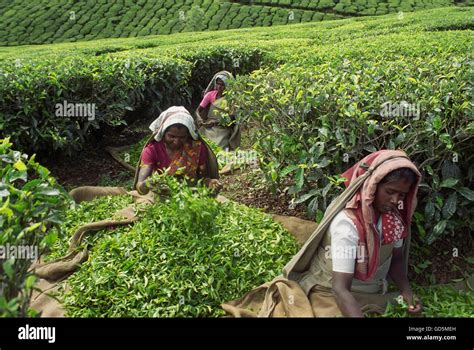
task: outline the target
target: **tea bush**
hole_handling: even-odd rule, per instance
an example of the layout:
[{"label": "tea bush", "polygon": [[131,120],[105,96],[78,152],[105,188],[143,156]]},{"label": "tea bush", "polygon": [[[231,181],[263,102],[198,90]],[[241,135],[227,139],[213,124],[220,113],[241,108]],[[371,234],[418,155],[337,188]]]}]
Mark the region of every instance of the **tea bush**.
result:
[{"label": "tea bush", "polygon": [[[396,40],[386,51],[377,39],[371,40],[374,46],[368,45],[354,52],[352,47],[311,52],[307,59],[300,56],[299,67],[292,63],[273,69],[262,69],[246,77],[241,77],[232,88],[231,97],[238,108],[242,123],[251,120],[268,136],[256,139],[256,148],[262,156],[260,164],[269,183],[282,190],[290,182],[289,193],[295,195],[294,204],[306,202],[310,214],[320,217],[341,186],[342,181],[336,176],[369,153],[379,149],[403,149],[419,167],[424,176],[420,191],[418,210],[415,216],[415,225],[421,240],[430,244],[447,232],[467,233],[472,231],[474,219],[469,208],[474,200],[474,192],[470,189],[474,173],[471,165],[474,152],[471,89],[469,82],[471,73],[470,59],[465,55],[468,45],[467,36],[456,33],[457,48],[452,47],[454,35],[433,36],[428,33],[419,33],[399,47]],[[383,113],[387,103],[401,108]],[[412,104],[416,107],[410,114],[401,107]],[[431,52],[427,52],[431,42],[436,42],[438,47]]]},{"label": "tea bush", "polygon": [[[193,98],[199,98],[203,90],[215,72],[226,67],[231,67],[234,72],[247,72],[258,68],[261,60],[261,51],[257,49],[219,48],[208,48],[181,53],[172,50],[164,57],[154,52],[134,54],[120,52],[113,54],[121,48],[109,48],[103,47],[97,57],[92,56],[60,54],[39,59],[19,59],[3,62],[0,77],[0,127],[4,136],[9,136],[17,148],[29,153],[35,152],[50,153],[61,151],[71,153],[80,149],[91,138],[91,132],[102,133],[105,126],[113,127],[124,124],[127,113],[144,108],[152,104],[162,106],[177,104],[188,105]],[[94,111],[94,115],[78,116],[58,115],[58,106],[69,104],[88,104]],[[134,117],[145,117],[142,113]]]},{"label": "tea bush", "polygon": [[62,223],[64,211],[71,203],[70,198],[51,176],[49,170],[37,163],[34,155],[30,157],[11,148],[12,144],[7,139],[0,139],[0,256],[0,317],[22,317],[31,316],[35,314],[29,307],[29,302],[36,278],[29,270],[34,260],[38,259],[40,255],[53,245],[58,236],[53,229]]},{"label": "tea bush", "polygon": [[[147,35],[166,34],[185,31],[215,30],[219,29],[247,27],[251,25],[247,19],[251,14],[263,21],[264,17],[262,10],[272,7],[247,4],[243,3],[214,0],[199,4],[192,0],[180,1],[155,1],[147,0],[143,6],[95,2],[84,5],[79,2],[58,1],[53,4],[45,0],[26,4],[18,0],[14,0],[4,5],[0,14],[0,32],[6,32],[0,38],[0,45],[11,45],[38,44],[49,42],[58,42],[75,41],[81,38],[88,40],[99,38],[131,37]],[[296,8],[291,11],[297,15],[292,23],[300,22],[303,10]],[[313,21],[312,17],[305,17],[305,21]],[[55,21],[45,25],[50,19],[55,17]],[[275,23],[283,23],[275,17]],[[287,17],[289,11],[282,9]],[[229,23],[229,18],[235,20]],[[39,32],[44,32],[40,37]],[[31,19],[34,12],[34,20]]]}]

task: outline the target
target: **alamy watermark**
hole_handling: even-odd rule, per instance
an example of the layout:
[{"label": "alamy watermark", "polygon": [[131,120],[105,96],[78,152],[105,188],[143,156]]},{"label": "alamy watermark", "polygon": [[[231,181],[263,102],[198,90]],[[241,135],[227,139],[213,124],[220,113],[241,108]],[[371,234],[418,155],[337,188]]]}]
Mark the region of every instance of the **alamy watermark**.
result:
[{"label": "alamy watermark", "polygon": [[225,164],[246,165],[254,165],[258,164],[258,153],[254,150],[248,150],[250,151],[243,150],[239,150],[234,152],[219,152],[217,155],[218,161]]},{"label": "alamy watermark", "polygon": [[404,101],[398,102],[388,101],[381,105],[380,115],[385,118],[390,117],[420,117],[420,103],[415,104]]},{"label": "alamy watermark", "polygon": [[331,246],[325,246],[325,259],[340,259],[357,260],[357,262],[362,262],[365,260],[366,254],[365,246],[349,246],[339,245],[335,247],[334,252]]},{"label": "alamy watermark", "polygon": [[55,343],[55,327],[43,327],[31,326],[27,324],[23,327],[18,327],[18,340],[46,340],[50,343]]},{"label": "alamy watermark", "polygon": [[88,120],[91,121],[95,119],[96,106],[95,103],[68,103],[67,100],[64,100],[63,103],[57,103],[55,106],[56,112],[55,110],[55,115],[59,117],[87,117]]},{"label": "alamy watermark", "polygon": [[34,245],[29,246],[27,245],[11,245],[8,243],[4,246],[0,245],[0,260],[7,260],[13,258],[16,260],[21,259],[30,260],[34,261],[39,257],[38,250],[38,246]]}]

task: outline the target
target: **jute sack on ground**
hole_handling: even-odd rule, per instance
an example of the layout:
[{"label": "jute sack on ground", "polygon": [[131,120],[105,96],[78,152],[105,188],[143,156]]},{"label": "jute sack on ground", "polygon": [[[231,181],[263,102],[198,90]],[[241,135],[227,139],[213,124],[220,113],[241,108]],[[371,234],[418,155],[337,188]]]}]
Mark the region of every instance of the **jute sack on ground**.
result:
[{"label": "jute sack on ground", "polygon": [[[272,281],[264,284],[252,290],[239,299],[222,304],[222,308],[230,315],[234,317],[341,317],[342,314],[330,289],[322,287],[314,287],[307,296],[304,291],[297,282],[288,279],[280,275]],[[394,292],[383,295],[375,295],[364,293],[352,293],[362,307],[362,311],[366,314],[383,314],[387,302],[394,302],[398,294]]]},{"label": "jute sack on ground", "polygon": [[[133,197],[135,204],[122,209],[113,214],[110,219],[100,221],[87,224],[78,228],[71,239],[68,253],[64,256],[51,262],[45,263],[41,261],[33,266],[32,269],[40,279],[36,286],[37,289],[31,299],[31,307],[36,310],[42,313],[43,316],[64,316],[64,311],[59,303],[54,297],[54,293],[58,291],[59,285],[78,269],[82,263],[88,259],[88,251],[85,249],[79,252],[78,248],[86,235],[108,228],[113,228],[120,225],[127,225],[137,221],[136,210],[136,204],[151,204],[155,202],[155,197],[154,193],[150,191],[147,195],[142,196],[135,189],[138,181],[138,177],[141,161],[139,159],[135,172],[135,176],[133,186],[133,191],[127,192],[123,187],[109,187],[87,186],[80,187],[75,189],[70,192],[71,196],[76,203],[80,203],[84,201],[91,201],[96,198],[102,196],[129,195]],[[210,147],[201,139],[208,151],[209,161],[204,176],[212,178],[219,178],[217,158]],[[155,134],[152,134],[144,147],[154,138]]]},{"label": "jute sack on ground", "polygon": [[[67,278],[77,270],[83,262],[87,261],[89,255],[87,249],[81,250],[77,249],[85,236],[104,229],[132,223],[137,219],[135,205],[131,205],[116,212],[111,219],[90,223],[79,227],[72,237],[67,254],[63,257],[47,263],[40,262],[34,265],[33,269],[40,279],[36,285],[37,290],[33,293],[31,300],[31,307],[42,313],[42,317],[61,317],[65,315],[64,309],[55,296],[59,291],[61,286],[67,289]],[[123,195],[131,195],[134,199],[135,204],[143,203],[148,204],[154,203],[155,198],[152,192],[144,196],[139,195],[136,191],[127,192],[123,187],[103,187],[83,186],[73,190],[69,193],[76,203],[80,203],[84,201],[91,201],[100,196]],[[282,224],[302,245],[317,224],[313,222],[297,218],[278,215],[272,215],[273,219]],[[216,200],[222,203],[229,201],[223,196],[219,195]]]},{"label": "jute sack on ground", "polygon": [[90,201],[98,197],[102,196],[123,195],[128,194],[134,198],[134,204],[118,211],[109,219],[86,224],[77,229],[71,239],[68,253],[64,256],[58,259],[46,263],[40,262],[34,265],[32,269],[39,278],[35,291],[31,299],[31,307],[36,310],[42,313],[42,317],[60,316],[64,316],[64,311],[60,304],[53,295],[58,292],[59,284],[63,282],[80,267],[80,265],[88,259],[88,253],[87,249],[80,250],[78,249],[84,237],[104,229],[131,224],[137,220],[136,211],[136,204],[150,204],[154,203],[154,194],[151,192],[144,196],[139,195],[136,191],[127,192],[124,188],[118,187],[102,187],[84,186],[71,191],[70,194],[76,203],[86,201]]}]

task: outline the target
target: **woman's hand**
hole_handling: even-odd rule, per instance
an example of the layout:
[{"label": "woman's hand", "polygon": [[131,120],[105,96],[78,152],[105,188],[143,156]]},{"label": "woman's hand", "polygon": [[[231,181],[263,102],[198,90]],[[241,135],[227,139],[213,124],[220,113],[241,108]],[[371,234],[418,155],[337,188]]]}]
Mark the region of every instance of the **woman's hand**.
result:
[{"label": "woman's hand", "polygon": [[149,188],[147,185],[146,180],[151,176],[152,172],[152,167],[149,165],[142,165],[140,169],[138,179],[137,186],[137,190],[140,195],[145,195],[149,192]]},{"label": "woman's hand", "polygon": [[422,309],[421,301],[416,297],[413,293],[408,280],[406,272],[404,268],[403,257],[403,248],[394,248],[392,252],[392,257],[389,275],[398,287],[400,291],[401,295],[408,305],[408,314],[417,314],[421,313]]},{"label": "woman's hand", "polygon": [[144,195],[148,194],[149,190],[149,189],[145,181],[141,181],[143,182],[138,182],[137,187],[136,186],[137,191],[140,195]]},{"label": "woman's hand", "polygon": [[217,179],[207,179],[205,183],[206,186],[210,189],[216,192],[219,192],[222,188],[222,183]]},{"label": "woman's hand", "polygon": [[159,195],[166,196],[170,194],[170,190],[169,187],[165,184],[155,181],[150,178],[148,178],[145,182],[146,185],[148,189],[155,193]]},{"label": "woman's hand", "polygon": [[205,122],[204,121],[197,113],[196,123],[197,129],[201,128],[201,126],[203,126]]},{"label": "woman's hand", "polygon": [[408,305],[408,313],[413,315],[420,314],[422,310],[422,304],[421,302],[415,294],[414,296],[413,291],[409,290],[407,291],[402,291],[401,294],[403,298],[406,302]]},{"label": "woman's hand", "polygon": [[214,120],[211,120],[207,121],[203,121],[201,124],[201,126],[203,126],[207,128],[209,128],[219,125],[219,122]]}]

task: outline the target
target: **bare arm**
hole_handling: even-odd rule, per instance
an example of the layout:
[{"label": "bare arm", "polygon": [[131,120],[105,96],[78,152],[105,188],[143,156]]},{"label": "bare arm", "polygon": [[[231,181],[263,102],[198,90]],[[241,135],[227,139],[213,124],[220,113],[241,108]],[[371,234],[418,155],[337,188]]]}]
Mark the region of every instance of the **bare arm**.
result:
[{"label": "bare arm", "polygon": [[422,307],[420,303],[413,300],[413,293],[410,286],[403,262],[403,248],[394,248],[392,254],[392,258],[389,273],[390,278],[392,279],[399,289],[401,294],[406,301],[409,305],[409,313],[418,313],[421,311]]},{"label": "bare arm", "polygon": [[333,293],[336,299],[337,304],[341,311],[344,316],[349,317],[363,317],[360,305],[358,303],[355,299],[351,292],[350,293],[353,278],[353,274],[347,273],[337,272],[333,271],[332,274],[333,288],[332,286]]},{"label": "bare arm", "polygon": [[230,117],[234,122],[236,119],[236,110],[235,106],[232,105],[229,112]]},{"label": "bare arm", "polygon": [[403,252],[402,248],[393,248],[391,263],[389,273],[390,278],[394,281],[397,286],[402,293],[405,291],[411,293],[411,290],[405,269],[403,265]]},{"label": "bare arm", "polygon": [[139,193],[144,195],[148,193],[149,189],[145,182],[145,181],[152,173],[152,166],[148,165],[145,165],[140,168],[137,184],[137,189]]},{"label": "bare arm", "polygon": [[205,112],[205,108],[198,106],[197,111],[196,109],[196,113],[198,120],[199,121],[205,121],[207,120],[207,116]]}]

